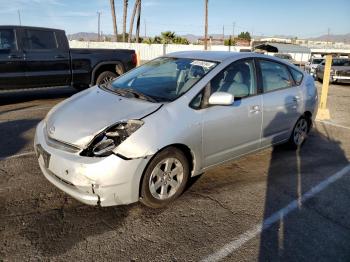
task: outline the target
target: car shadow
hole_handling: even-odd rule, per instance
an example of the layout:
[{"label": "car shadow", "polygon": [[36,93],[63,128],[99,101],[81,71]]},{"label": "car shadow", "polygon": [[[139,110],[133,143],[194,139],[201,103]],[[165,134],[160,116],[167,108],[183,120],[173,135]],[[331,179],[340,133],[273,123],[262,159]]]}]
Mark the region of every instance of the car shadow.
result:
[{"label": "car shadow", "polygon": [[18,153],[29,143],[31,143],[31,139],[26,137],[26,133],[37,125],[41,119],[22,119],[18,120],[0,122],[0,148],[1,150],[0,155],[0,159],[3,158],[9,157]]},{"label": "car shadow", "polygon": [[[298,208],[285,217],[281,216],[277,221],[261,232],[258,261],[309,261],[311,257],[313,261],[332,260],[342,261],[350,253],[350,246],[343,240],[350,239],[341,233],[341,223],[346,228],[350,225],[345,218],[350,209],[345,210],[347,200],[340,198],[336,204],[328,199],[329,197],[336,198],[334,190],[328,196],[326,189],[304,203],[302,199],[304,194],[348,164],[348,160],[343,150],[340,146],[341,142],[321,133],[316,130],[310,134],[303,147],[292,151],[287,145],[280,145],[274,146],[272,151],[267,175],[265,199],[263,221],[267,221],[280,210],[296,200],[298,204]],[[281,112],[269,125],[266,130],[270,127],[278,125],[284,116]]]},{"label": "car shadow", "polygon": [[53,99],[62,98],[66,98],[71,96],[78,92],[77,90],[72,87],[52,87],[48,88],[44,88],[19,90],[0,92],[0,105],[5,105],[18,103],[31,101],[36,100]]}]

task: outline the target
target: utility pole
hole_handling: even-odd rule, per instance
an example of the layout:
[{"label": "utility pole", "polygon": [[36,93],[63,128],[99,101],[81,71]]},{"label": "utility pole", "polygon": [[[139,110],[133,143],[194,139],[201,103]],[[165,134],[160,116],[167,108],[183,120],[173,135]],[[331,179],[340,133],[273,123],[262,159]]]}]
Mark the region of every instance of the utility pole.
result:
[{"label": "utility pole", "polygon": [[118,32],[117,29],[116,15],[115,8],[115,4],[114,0],[110,0],[111,11],[113,24],[114,34],[114,40],[117,41]]},{"label": "utility pole", "polygon": [[147,30],[146,25],[146,21],[144,18],[144,37],[146,40],[147,36],[147,31],[146,28]]},{"label": "utility pole", "polygon": [[232,32],[232,36],[234,40],[235,35],[234,37],[235,29],[235,22],[233,22]]},{"label": "utility pole", "polygon": [[99,11],[97,12],[98,18],[98,41],[100,41],[101,34],[100,33],[100,20],[101,12]]},{"label": "utility pole", "polygon": [[223,45],[224,44],[225,34],[224,24],[222,29],[223,29],[222,37],[223,41]]},{"label": "utility pole", "polygon": [[21,25],[21,16],[19,8],[17,11],[18,13],[19,25]]},{"label": "utility pole", "polygon": [[205,0],[205,28],[204,43],[204,49],[207,50],[208,46],[207,39],[208,41],[208,0]]},{"label": "utility pole", "polygon": [[327,46],[329,44],[330,36],[330,28],[328,28],[327,33]]}]

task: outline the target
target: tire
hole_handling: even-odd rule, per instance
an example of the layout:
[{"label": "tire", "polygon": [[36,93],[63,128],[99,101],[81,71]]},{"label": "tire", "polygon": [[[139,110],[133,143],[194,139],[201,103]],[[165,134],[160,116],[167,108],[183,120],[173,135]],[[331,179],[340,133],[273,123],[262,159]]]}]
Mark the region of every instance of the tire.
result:
[{"label": "tire", "polygon": [[289,145],[291,149],[297,149],[301,147],[304,143],[310,130],[311,125],[311,121],[307,118],[303,116],[299,118],[294,127],[288,142],[288,146]]},{"label": "tire", "polygon": [[151,160],[146,169],[141,184],[140,197],[140,201],[145,205],[152,208],[163,208],[180,196],[186,187],[190,172],[188,160],[182,151],[174,147],[168,147],[160,152]]},{"label": "tire", "polygon": [[96,80],[96,85],[102,85],[100,86],[106,85],[115,79],[118,75],[116,73],[109,71],[105,71],[101,73],[100,73]]}]

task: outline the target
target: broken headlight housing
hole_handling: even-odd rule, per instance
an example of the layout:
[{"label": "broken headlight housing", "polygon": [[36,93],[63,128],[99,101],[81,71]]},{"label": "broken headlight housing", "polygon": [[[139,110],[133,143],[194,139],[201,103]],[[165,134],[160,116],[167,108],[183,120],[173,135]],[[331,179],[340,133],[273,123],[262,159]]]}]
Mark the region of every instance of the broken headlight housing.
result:
[{"label": "broken headlight housing", "polygon": [[130,136],[133,133],[142,126],[144,122],[141,120],[129,120],[127,121],[118,123],[106,129],[94,138],[90,144],[86,149],[82,151],[81,155],[88,156],[104,157],[112,154],[114,149]]}]

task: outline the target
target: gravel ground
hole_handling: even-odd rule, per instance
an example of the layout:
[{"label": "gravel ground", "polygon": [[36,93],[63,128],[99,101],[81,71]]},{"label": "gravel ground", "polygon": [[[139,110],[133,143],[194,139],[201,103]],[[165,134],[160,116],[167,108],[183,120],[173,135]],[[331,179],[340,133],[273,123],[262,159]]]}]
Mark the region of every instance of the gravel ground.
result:
[{"label": "gravel ground", "polygon": [[[259,152],[221,166],[192,181],[182,197],[165,209],[159,210],[149,209],[138,203],[126,206],[103,208],[86,206],[76,201],[54,187],[42,176],[33,152],[32,143],[35,126],[55,104],[76,92],[71,88],[39,90],[0,94],[0,260],[9,261],[37,260],[70,261],[78,260],[93,261],[198,261],[219,250],[226,244],[258,225],[294,200],[300,200],[303,194],[349,164],[350,154],[350,86],[331,85],[328,103],[332,118],[328,123],[318,122],[301,151],[294,152],[280,146]],[[282,216],[272,226],[253,237],[222,260],[227,261],[350,261],[350,204],[350,172],[307,201],[298,203],[298,207],[286,216]]]}]

